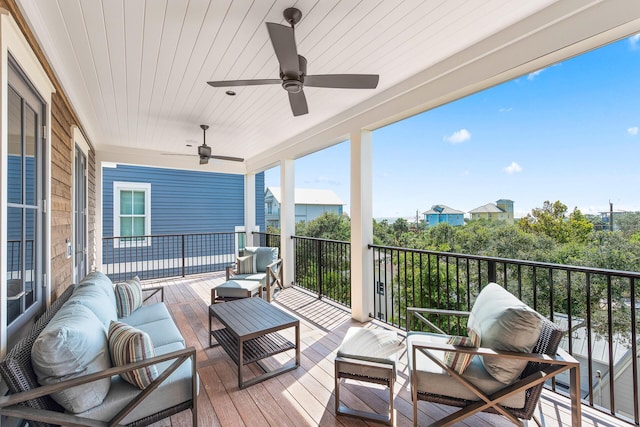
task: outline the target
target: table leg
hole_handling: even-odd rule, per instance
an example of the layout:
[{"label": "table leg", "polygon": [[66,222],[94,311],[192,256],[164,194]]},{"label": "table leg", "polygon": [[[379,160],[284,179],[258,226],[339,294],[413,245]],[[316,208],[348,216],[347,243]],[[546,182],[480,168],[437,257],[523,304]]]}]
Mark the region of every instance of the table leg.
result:
[{"label": "table leg", "polygon": [[294,366],[300,366],[300,327],[299,322],[295,327],[295,337],[296,357],[296,365]]},{"label": "table leg", "polygon": [[238,385],[239,389],[243,389],[244,388],[242,378],[243,355],[243,353],[244,341],[241,339],[239,340],[238,349]]}]

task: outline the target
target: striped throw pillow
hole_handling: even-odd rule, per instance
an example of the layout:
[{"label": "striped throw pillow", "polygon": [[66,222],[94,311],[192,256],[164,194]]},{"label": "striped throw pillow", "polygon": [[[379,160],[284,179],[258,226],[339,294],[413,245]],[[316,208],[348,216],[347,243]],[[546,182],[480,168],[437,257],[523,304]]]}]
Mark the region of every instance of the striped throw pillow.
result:
[{"label": "striped throw pillow", "polygon": [[[140,330],[126,324],[120,322],[112,321],[109,328],[108,337],[109,350],[112,363],[115,367],[123,366],[127,364],[142,361],[154,357],[155,353],[152,342],[148,334]],[[150,385],[158,376],[156,365],[152,365],[120,374],[121,378],[140,389],[143,389]]]},{"label": "striped throw pillow", "polygon": [[143,304],[143,298],[141,284],[137,275],[132,279],[125,282],[116,284],[115,287],[116,305],[118,317],[119,318],[127,317]]},{"label": "striped throw pillow", "polygon": [[[462,374],[471,362],[473,355],[469,353],[445,352],[444,361],[447,366],[460,374]],[[448,344],[451,344],[457,346],[478,348],[480,343],[480,336],[473,328],[467,328],[468,337],[460,336],[453,336],[448,340]]]},{"label": "striped throw pillow", "polygon": [[238,274],[256,274],[256,258],[255,254],[250,256],[237,257],[237,264]]}]

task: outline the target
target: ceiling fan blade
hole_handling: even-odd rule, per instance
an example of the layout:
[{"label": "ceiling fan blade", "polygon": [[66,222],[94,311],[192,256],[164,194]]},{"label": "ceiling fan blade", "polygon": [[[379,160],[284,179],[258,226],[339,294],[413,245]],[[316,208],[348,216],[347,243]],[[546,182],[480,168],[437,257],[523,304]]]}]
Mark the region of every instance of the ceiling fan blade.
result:
[{"label": "ceiling fan blade", "polygon": [[212,159],[224,160],[229,161],[240,162],[244,162],[244,158],[232,157],[228,156],[212,155],[209,157]]},{"label": "ceiling fan blade", "polygon": [[209,158],[210,157],[202,156],[198,156],[200,157],[199,164],[208,164]]},{"label": "ceiling fan blade", "polygon": [[241,80],[219,81],[212,81],[206,82],[210,85],[214,87],[220,87],[243,86],[260,85],[279,84],[283,83],[281,79],[252,79],[250,80]]},{"label": "ceiling fan blade", "polygon": [[379,75],[371,74],[329,74],[327,75],[309,75],[304,77],[304,86],[315,87],[338,88],[355,89],[376,89],[379,79]]},{"label": "ceiling fan blade", "polygon": [[294,32],[292,27],[274,23],[266,23],[270,38],[276,55],[280,64],[280,68],[285,76],[290,77],[298,78],[300,73],[299,62]]},{"label": "ceiling fan blade", "polygon": [[192,157],[197,155],[195,154],[191,154],[173,153],[161,153],[161,155],[172,156],[185,156]]},{"label": "ceiling fan blade", "polygon": [[303,115],[308,113],[308,108],[306,98],[303,91],[296,93],[288,92],[291,108],[294,116],[298,116]]}]

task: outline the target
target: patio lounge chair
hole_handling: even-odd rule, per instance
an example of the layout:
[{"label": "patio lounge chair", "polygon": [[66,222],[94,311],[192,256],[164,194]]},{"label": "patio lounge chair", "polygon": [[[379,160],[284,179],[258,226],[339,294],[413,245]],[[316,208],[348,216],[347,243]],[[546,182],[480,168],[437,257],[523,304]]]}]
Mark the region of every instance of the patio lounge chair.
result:
[{"label": "patio lounge chair", "polygon": [[[278,257],[278,247],[245,247],[243,257],[239,257],[237,262],[233,265],[227,266],[226,271],[226,281],[233,280],[239,280],[260,281],[262,284],[262,289],[265,294],[265,298],[269,303],[273,298],[276,291],[284,288],[283,283],[283,278],[282,259]],[[247,268],[241,264],[244,260],[247,264]]]},{"label": "patio lounge chair", "polygon": [[[501,414],[517,425],[523,425],[521,419],[527,420],[532,418],[543,388],[544,382],[565,371],[570,370],[570,391],[572,411],[572,426],[577,427],[581,425],[579,363],[558,346],[563,333],[559,327],[530,308],[499,285],[491,283],[482,290],[470,312],[415,308],[408,308],[408,330],[412,321],[418,320],[436,333],[420,332],[408,332],[407,341],[413,405],[414,427],[418,419],[417,402],[421,400],[463,408],[431,425],[450,425],[481,411]],[[479,335],[479,348],[467,339],[448,335],[426,318],[431,315],[458,316],[469,316],[468,329],[469,338]]]}]

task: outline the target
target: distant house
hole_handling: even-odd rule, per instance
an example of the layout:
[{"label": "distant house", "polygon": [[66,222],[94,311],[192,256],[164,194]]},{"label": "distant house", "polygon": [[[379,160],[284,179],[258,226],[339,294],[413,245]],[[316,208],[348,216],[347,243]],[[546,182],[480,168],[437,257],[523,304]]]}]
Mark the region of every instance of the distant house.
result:
[{"label": "distant house", "polygon": [[423,213],[427,227],[433,227],[440,223],[447,223],[454,226],[464,225],[464,212],[449,207],[445,205],[433,205],[429,210]]},{"label": "distant house", "polygon": [[[126,165],[119,164],[114,167],[103,167],[102,234],[106,239],[103,245],[103,264],[109,272],[113,261],[122,262],[129,259],[133,250],[142,259],[170,265],[174,258],[180,258],[180,250],[186,245],[190,264],[196,267],[208,263],[217,265],[217,260],[203,258],[205,252],[210,250],[211,243],[203,243],[205,238],[188,237],[184,244],[180,239],[167,237],[140,237],[164,235],[209,235],[207,242],[215,240],[217,251],[227,254],[235,254],[239,243],[234,239],[225,237],[244,228],[244,175]],[[255,206],[260,207],[264,205],[264,172],[255,176]],[[265,228],[264,210],[256,209],[255,224],[262,232]],[[211,233],[221,233],[219,239]],[[122,236],[132,236],[127,238],[113,239]]]},{"label": "distant house", "polygon": [[[342,216],[344,203],[337,194],[331,190],[296,188],[294,197],[295,203],[295,222],[310,221],[319,217],[326,212],[330,212]],[[266,225],[279,228],[280,226],[281,189],[278,187],[267,187],[264,194],[265,215]]]},{"label": "distant house", "polygon": [[514,224],[514,211],[513,207],[514,203],[512,200],[505,199],[501,199],[494,203],[489,203],[469,211],[472,220],[485,218],[484,219],[505,221],[511,224]]}]

